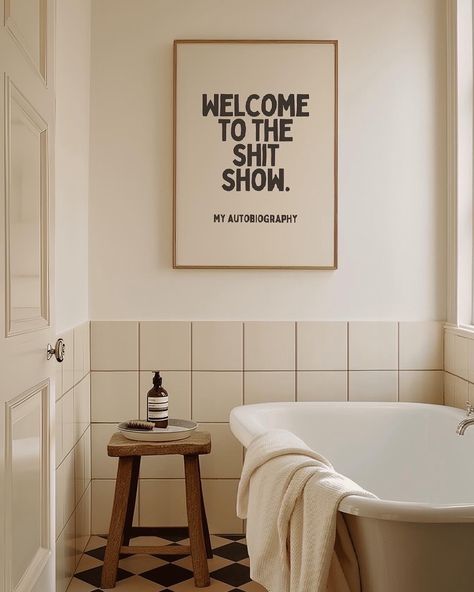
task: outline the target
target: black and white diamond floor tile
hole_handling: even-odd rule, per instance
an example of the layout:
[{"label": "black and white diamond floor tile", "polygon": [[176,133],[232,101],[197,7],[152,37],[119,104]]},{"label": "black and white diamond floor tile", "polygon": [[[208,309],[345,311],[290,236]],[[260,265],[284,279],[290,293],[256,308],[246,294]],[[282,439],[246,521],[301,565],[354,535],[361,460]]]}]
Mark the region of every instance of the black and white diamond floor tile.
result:
[{"label": "black and white diamond floor tile", "polygon": [[[119,569],[116,587],[117,592],[190,592],[196,590],[193,578],[191,556],[177,556],[141,555],[122,555],[119,564]],[[227,534],[223,535],[211,535],[211,541],[214,553],[213,559],[208,560],[211,584],[206,590],[213,592],[266,592],[261,586],[251,581],[249,573],[249,563],[245,539],[242,535]],[[67,592],[101,592],[100,581],[103,560],[107,538],[92,536],[80,561]],[[133,539],[134,545],[167,545],[171,544],[186,545],[190,543],[183,529],[164,529],[161,537],[138,537]]]}]

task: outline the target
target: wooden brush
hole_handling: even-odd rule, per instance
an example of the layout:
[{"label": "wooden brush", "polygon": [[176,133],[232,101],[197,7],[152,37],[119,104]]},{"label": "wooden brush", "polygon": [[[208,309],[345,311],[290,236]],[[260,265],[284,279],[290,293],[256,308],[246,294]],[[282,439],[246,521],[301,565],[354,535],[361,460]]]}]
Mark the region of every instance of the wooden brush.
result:
[{"label": "wooden brush", "polygon": [[131,420],[126,423],[126,428],[131,429],[137,430],[150,431],[155,427],[154,423],[143,420]]}]

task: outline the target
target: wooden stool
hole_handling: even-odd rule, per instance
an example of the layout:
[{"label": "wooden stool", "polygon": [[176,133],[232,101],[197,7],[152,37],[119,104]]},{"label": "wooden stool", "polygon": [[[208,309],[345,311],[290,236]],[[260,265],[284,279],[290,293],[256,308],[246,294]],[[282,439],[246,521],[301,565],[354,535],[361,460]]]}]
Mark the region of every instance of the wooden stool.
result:
[{"label": "wooden stool", "polygon": [[[152,442],[132,441],[117,433],[112,436],[108,446],[108,455],[119,459],[114,500],[101,580],[101,588],[111,588],[115,586],[120,553],[133,554],[191,555],[194,574],[195,586],[200,587],[210,586],[207,558],[212,558],[212,552],[207,521],[203,499],[200,475],[199,454],[209,454],[211,447],[210,433],[195,431],[191,436],[184,440],[165,442]],[[187,513],[190,544],[186,546],[169,545],[165,546],[130,546],[130,539],[137,536],[158,534],[158,527],[133,527],[133,520],[140,466],[141,456],[164,455],[181,454],[184,459]]]}]

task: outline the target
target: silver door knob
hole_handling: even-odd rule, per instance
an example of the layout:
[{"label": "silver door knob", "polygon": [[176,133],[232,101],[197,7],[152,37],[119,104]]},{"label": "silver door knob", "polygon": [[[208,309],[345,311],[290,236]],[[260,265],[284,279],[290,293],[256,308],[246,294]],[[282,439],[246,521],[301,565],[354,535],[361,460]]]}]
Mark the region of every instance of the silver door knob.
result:
[{"label": "silver door knob", "polygon": [[66,346],[63,339],[59,338],[56,342],[54,347],[50,344],[48,344],[47,349],[47,360],[51,359],[54,355],[57,361],[61,363],[64,359],[65,355]]}]

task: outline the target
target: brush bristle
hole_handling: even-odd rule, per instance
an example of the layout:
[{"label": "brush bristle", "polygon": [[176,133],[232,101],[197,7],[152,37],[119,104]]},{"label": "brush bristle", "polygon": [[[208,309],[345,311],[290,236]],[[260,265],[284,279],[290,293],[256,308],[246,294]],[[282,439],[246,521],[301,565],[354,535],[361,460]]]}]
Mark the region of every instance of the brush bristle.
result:
[{"label": "brush bristle", "polygon": [[143,420],[131,420],[125,425],[129,429],[142,430],[147,431],[152,430],[154,427],[154,423]]}]

